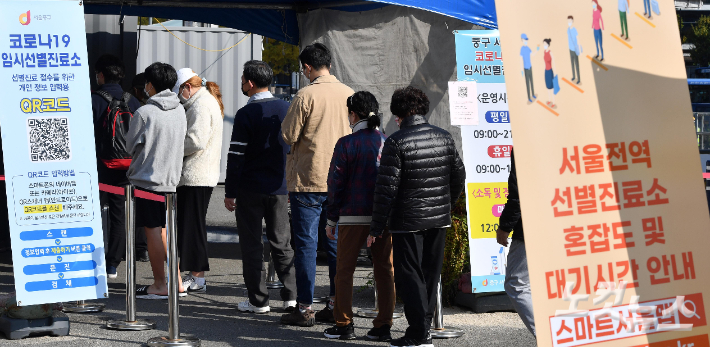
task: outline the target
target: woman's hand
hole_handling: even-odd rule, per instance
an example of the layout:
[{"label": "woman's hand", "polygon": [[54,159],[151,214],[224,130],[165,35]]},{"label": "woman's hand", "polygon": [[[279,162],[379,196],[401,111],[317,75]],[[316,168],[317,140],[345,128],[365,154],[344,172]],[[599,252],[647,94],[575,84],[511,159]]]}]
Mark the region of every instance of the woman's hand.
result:
[{"label": "woman's hand", "polygon": [[335,232],[336,228],[335,227],[327,226],[326,227],[326,236],[331,240],[336,240]]}]

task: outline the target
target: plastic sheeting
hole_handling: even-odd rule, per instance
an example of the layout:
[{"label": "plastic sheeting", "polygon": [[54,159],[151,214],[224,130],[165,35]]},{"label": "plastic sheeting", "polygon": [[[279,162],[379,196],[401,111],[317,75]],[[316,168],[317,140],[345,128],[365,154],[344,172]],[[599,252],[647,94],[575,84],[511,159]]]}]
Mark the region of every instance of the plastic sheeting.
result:
[{"label": "plastic sheeting", "polygon": [[329,10],[318,10],[299,15],[301,42],[303,47],[314,42],[320,42],[331,48],[333,56],[331,72],[341,81],[357,91],[365,90],[374,94],[379,102],[386,132],[390,134],[398,129],[389,110],[390,100],[395,89],[411,85],[422,89],[430,99],[430,112],[427,117],[432,124],[450,131],[456,140],[458,149],[461,153],[460,129],[450,125],[448,93],[448,81],[456,80],[456,63],[454,30],[483,29],[478,26],[460,20],[444,17],[431,12],[409,8],[392,6],[363,13],[353,13]]},{"label": "plastic sheeting", "polygon": [[[170,2],[172,6],[143,6],[132,2],[122,5],[106,5],[109,1],[103,0],[95,4],[90,0],[85,0],[85,14],[120,14],[131,16],[156,17],[178,19],[215,24],[246,31],[293,44],[298,44],[299,30],[297,19],[298,13],[292,9],[280,10],[200,7],[199,3],[204,1],[183,1],[178,5],[172,0],[152,0],[151,3]],[[307,13],[308,10],[322,6],[331,6],[339,12],[361,12],[369,14],[384,6],[393,5],[420,9],[490,28],[496,28],[495,0],[369,0],[371,4],[337,7],[338,3],[352,3],[352,0],[332,0],[326,1],[302,0],[211,0],[208,3],[230,2],[244,4],[258,3],[263,5],[286,4],[300,7],[299,11]]]}]

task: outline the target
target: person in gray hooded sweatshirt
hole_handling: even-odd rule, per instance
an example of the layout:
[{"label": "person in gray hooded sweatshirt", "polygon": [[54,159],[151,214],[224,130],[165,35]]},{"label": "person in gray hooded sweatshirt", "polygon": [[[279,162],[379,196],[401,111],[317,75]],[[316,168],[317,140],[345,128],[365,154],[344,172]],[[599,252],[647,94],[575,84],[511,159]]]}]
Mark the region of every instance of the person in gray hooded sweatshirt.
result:
[{"label": "person in gray hooded sweatshirt", "polygon": [[[187,127],[185,111],[176,94],[171,91],[177,80],[177,74],[172,65],[156,62],[145,69],[146,84],[144,90],[148,98],[145,106],[140,107],[133,116],[126,139],[128,151],[132,154],[133,160],[127,172],[128,179],[137,189],[160,195],[176,192],[176,188],[180,181],[182,171],[184,144]],[[145,228],[149,255],[154,277],[154,285],[137,287],[136,298],[147,299],[167,299],[168,291],[164,266],[166,258],[166,235],[165,229],[166,203],[138,198],[135,203],[136,226]],[[180,282],[181,296],[186,294]]]}]

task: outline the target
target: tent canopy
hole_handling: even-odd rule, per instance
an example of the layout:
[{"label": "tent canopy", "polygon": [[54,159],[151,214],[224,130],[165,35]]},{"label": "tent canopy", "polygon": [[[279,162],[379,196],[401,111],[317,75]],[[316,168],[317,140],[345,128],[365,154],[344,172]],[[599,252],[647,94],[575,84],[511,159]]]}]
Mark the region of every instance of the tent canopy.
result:
[{"label": "tent canopy", "polygon": [[328,0],[324,1],[306,0],[173,0],[84,0],[85,14],[119,14],[133,16],[170,18],[221,25],[253,33],[297,45],[299,41],[299,29],[296,14],[318,9],[329,9],[352,12],[361,12],[375,10],[390,5],[410,7],[437,13],[485,27],[497,28],[494,0],[369,0],[365,1],[349,0]]}]

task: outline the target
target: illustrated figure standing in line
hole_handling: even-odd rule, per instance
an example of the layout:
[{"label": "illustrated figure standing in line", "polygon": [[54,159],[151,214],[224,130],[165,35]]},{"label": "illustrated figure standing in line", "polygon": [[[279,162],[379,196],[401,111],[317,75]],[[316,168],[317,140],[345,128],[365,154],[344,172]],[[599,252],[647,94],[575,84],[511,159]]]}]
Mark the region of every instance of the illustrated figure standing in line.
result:
[{"label": "illustrated figure standing in line", "polygon": [[520,54],[522,58],[522,72],[526,80],[526,86],[528,98],[528,102],[532,103],[537,97],[534,92],[531,58],[537,52],[533,52],[528,46],[528,37],[524,32],[521,36],[522,44]]},{"label": "illustrated figure standing in line", "polygon": [[[602,11],[602,7],[598,4],[598,0],[592,0],[593,14],[593,21],[592,26],[594,30],[595,43],[597,50],[597,55],[594,57],[600,61],[604,61],[604,56],[602,36],[602,30],[604,30],[604,25],[603,20],[601,15]],[[599,54],[601,50],[601,55]]]},{"label": "illustrated figure standing in line", "polygon": [[[573,76],[572,81],[578,83],[576,84],[581,84],[581,79],[579,61],[579,57],[582,52],[581,46],[578,41],[578,33],[574,25],[574,18],[570,15],[568,18],[568,25],[569,27],[567,31],[568,35],[568,39]],[[576,68],[576,74],[574,73]]]},{"label": "illustrated figure standing in line", "polygon": [[651,0],[643,0],[644,4],[644,16],[645,16],[650,19],[652,19],[652,11]]},{"label": "illustrated figure standing in line", "polygon": [[551,39],[548,38],[543,40],[544,46],[545,77],[546,88],[548,89],[548,100],[547,105],[552,108],[556,107],[554,100],[554,72],[553,68],[554,64],[554,58],[550,49]]},{"label": "illustrated figure standing in line", "polygon": [[626,40],[629,40],[628,25],[627,19],[627,15],[629,8],[629,0],[618,0],[621,28],[622,33],[620,37]]}]

